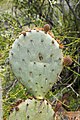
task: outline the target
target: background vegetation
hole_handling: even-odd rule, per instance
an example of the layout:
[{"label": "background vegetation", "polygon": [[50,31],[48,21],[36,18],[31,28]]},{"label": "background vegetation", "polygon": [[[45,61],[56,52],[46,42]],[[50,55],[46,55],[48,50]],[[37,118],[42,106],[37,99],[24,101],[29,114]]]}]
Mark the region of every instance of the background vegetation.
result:
[{"label": "background vegetation", "polygon": [[0,30],[1,28],[0,35],[0,76],[2,80],[3,92],[3,104],[4,118],[8,115],[11,108],[14,103],[19,99],[26,99],[28,95],[26,90],[23,85],[19,83],[17,79],[14,75],[9,66],[8,55],[9,57],[9,51],[11,47],[12,44],[22,30],[25,30],[29,28],[38,27],[43,27],[46,23],[50,24],[53,34],[54,32],[55,39],[60,39],[63,44],[64,44],[64,48],[63,50],[64,56],[69,55],[71,56],[73,61],[72,65],[68,67],[66,66],[65,65],[58,81],[53,87],[46,97],[52,102],[53,102],[54,110],[58,100],[59,101],[61,102],[63,108],[68,111],[75,111],[80,110],[80,0],[1,0],[0,3],[0,26],[1,24]]}]

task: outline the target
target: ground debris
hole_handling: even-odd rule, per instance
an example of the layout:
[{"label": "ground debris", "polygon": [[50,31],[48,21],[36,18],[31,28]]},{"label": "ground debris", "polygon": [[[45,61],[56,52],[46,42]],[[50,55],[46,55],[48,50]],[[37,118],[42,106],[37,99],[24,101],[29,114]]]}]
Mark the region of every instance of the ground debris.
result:
[{"label": "ground debris", "polygon": [[61,112],[61,113],[59,112],[58,111],[55,115],[55,120],[80,120],[80,111],[68,111],[70,112],[67,111],[65,112]]}]

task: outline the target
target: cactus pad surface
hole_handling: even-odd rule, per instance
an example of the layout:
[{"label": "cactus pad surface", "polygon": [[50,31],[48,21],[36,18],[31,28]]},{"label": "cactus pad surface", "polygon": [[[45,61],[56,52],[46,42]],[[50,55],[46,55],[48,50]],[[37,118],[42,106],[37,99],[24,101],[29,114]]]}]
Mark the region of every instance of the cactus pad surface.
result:
[{"label": "cactus pad surface", "polygon": [[32,99],[27,99],[27,100],[19,104],[20,105],[15,108],[14,109],[14,110],[10,115],[8,119],[9,120],[53,120],[54,111],[53,110],[50,104],[45,100],[36,100],[34,99],[30,100]]},{"label": "cactus pad surface", "polygon": [[45,31],[38,30],[40,31],[34,30],[30,30],[32,31],[23,32],[15,41],[12,46],[12,48],[9,55],[10,64],[15,75],[22,83],[28,90],[31,93],[37,98],[43,99],[46,94],[51,88],[53,85],[57,80],[58,76],[62,70],[63,66],[62,64],[63,62],[63,56],[62,51],[59,47],[59,45],[55,39],[51,37],[48,33],[43,32]]}]

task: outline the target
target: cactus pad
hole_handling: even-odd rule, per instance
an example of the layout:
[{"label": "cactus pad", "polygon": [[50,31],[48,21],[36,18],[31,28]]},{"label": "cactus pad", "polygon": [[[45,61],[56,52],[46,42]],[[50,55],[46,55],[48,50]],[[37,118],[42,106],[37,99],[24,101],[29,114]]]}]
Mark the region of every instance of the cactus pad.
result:
[{"label": "cactus pad", "polygon": [[10,115],[8,119],[9,120],[53,120],[54,111],[53,110],[50,104],[45,100],[40,100],[42,101],[33,99],[31,100],[32,99],[27,99],[27,100],[19,104],[19,106],[16,106],[13,111],[14,112],[10,113]]},{"label": "cactus pad", "polygon": [[29,92],[30,92],[37,98],[38,98],[42,99],[51,88],[56,81],[58,76],[62,70],[63,66],[62,64],[63,62],[63,56],[62,51],[59,47],[59,45],[55,39],[51,37],[48,33],[40,30],[39,31],[35,30],[31,30],[31,31],[24,32],[20,35],[18,39],[16,39],[12,46],[12,48],[9,55],[10,63],[13,71],[15,75],[18,79],[19,80],[25,85]]}]

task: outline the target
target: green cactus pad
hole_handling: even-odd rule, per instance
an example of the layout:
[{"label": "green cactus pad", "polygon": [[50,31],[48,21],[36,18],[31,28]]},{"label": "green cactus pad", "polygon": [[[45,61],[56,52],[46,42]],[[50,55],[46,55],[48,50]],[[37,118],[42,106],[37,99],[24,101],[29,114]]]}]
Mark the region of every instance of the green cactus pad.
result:
[{"label": "green cactus pad", "polygon": [[21,34],[18,39],[16,39],[12,46],[12,48],[9,55],[10,63],[13,71],[15,75],[24,85],[28,90],[30,92],[37,98],[43,99],[46,94],[51,88],[53,85],[57,80],[58,76],[62,70],[63,66],[62,64],[63,62],[63,56],[62,51],[59,47],[59,45],[55,39],[51,37],[48,33],[43,32],[45,31],[38,30],[40,31],[32,30],[31,31]]},{"label": "green cactus pad", "polygon": [[14,111],[12,113],[11,112],[9,117],[8,120],[55,120],[53,118],[54,112],[50,104],[45,100],[40,100],[42,101],[33,99],[31,100],[32,99],[27,99],[27,100],[19,104],[19,107],[18,105],[16,110],[14,107]]}]

